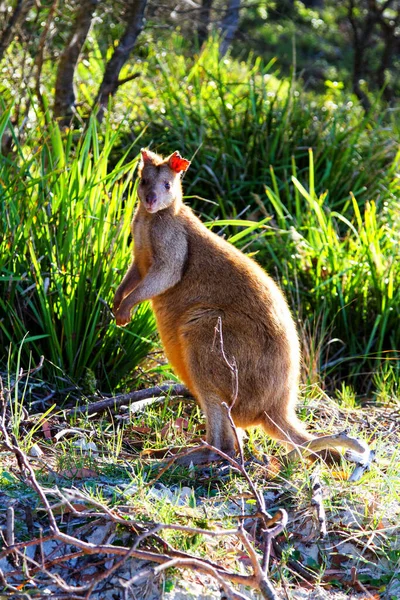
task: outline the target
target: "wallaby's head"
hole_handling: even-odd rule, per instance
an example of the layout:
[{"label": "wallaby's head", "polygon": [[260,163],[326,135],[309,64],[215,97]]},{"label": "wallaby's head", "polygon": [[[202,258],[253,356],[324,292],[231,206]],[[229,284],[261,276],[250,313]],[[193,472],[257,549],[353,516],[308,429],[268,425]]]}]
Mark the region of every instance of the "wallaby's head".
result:
[{"label": "wallaby's head", "polygon": [[140,179],[139,183],[138,192],[139,198],[146,210],[150,213],[154,213],[164,209],[171,205],[174,201],[181,198],[181,174],[187,170],[191,162],[185,159],[176,151],[168,157],[164,158],[146,149],[141,149],[141,159],[138,171]]}]

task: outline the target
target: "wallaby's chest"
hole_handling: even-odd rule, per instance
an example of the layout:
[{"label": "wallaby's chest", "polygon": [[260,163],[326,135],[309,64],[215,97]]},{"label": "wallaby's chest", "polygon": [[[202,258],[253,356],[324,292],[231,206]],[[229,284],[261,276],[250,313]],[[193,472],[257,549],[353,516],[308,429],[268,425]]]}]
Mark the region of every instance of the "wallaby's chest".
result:
[{"label": "wallaby's chest", "polygon": [[134,216],[132,226],[132,230],[134,241],[134,250],[135,262],[138,268],[142,278],[146,275],[153,261],[153,251],[152,247],[149,222],[139,213]]}]

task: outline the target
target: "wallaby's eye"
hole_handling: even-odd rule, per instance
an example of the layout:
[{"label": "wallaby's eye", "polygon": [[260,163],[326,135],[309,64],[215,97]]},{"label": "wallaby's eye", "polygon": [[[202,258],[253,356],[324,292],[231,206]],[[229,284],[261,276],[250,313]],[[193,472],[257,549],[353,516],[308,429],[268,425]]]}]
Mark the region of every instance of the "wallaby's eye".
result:
[{"label": "wallaby's eye", "polygon": [[170,190],[171,186],[172,185],[168,182],[164,182],[164,186],[166,190]]},{"label": "wallaby's eye", "polygon": [[142,184],[140,185],[145,185],[147,184],[147,180],[143,178],[142,178],[140,182]]}]

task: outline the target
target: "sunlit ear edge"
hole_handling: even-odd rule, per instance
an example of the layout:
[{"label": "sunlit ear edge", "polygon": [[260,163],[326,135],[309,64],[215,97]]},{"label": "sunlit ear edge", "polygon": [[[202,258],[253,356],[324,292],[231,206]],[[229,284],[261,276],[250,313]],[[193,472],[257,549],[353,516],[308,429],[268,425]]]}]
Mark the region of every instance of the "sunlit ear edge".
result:
[{"label": "sunlit ear edge", "polygon": [[189,167],[191,163],[190,161],[184,158],[180,155],[179,151],[175,151],[167,158],[168,165],[174,172],[178,173],[185,172]]}]

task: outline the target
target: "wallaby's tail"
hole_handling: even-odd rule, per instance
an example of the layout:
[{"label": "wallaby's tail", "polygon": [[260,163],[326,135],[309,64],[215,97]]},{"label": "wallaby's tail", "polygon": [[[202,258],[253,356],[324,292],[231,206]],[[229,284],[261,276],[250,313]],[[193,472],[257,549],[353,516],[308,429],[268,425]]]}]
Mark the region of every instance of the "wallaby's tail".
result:
[{"label": "wallaby's tail", "polygon": [[[304,444],[310,441],[318,438],[307,432],[303,424],[294,413],[289,416],[279,415],[273,419],[265,412],[265,417],[262,423],[263,428],[270,437],[277,440],[290,449]],[[336,465],[341,463],[342,457],[341,453],[334,449],[326,449],[312,453],[307,457],[312,460],[319,458],[329,465]]]},{"label": "wallaby's tail", "polygon": [[308,433],[301,422],[294,413],[291,413],[274,415],[273,417],[266,413],[262,422],[262,427],[270,437],[277,440],[287,446],[291,448],[297,445],[301,445],[311,440],[315,437]]}]

